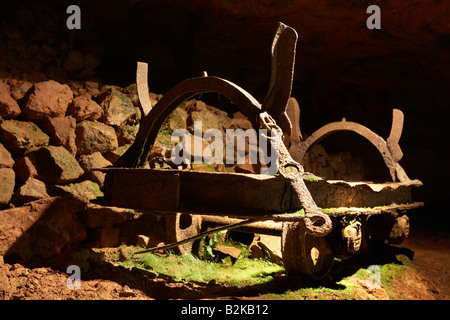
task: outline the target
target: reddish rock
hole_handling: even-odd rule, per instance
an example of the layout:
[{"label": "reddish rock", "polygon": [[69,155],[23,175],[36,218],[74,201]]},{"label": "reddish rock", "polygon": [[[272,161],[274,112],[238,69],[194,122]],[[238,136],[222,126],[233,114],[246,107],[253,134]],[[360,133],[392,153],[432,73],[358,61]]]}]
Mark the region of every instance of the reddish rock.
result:
[{"label": "reddish rock", "polygon": [[100,93],[99,88],[99,83],[92,81],[86,81],[84,85],[85,88],[88,94],[92,96],[97,97],[99,94]]},{"label": "reddish rock", "polygon": [[204,134],[207,130],[212,129],[222,130],[224,125],[228,121],[228,117],[227,113],[223,111],[213,107],[206,105],[203,101],[192,100],[185,103],[185,107],[188,111],[189,115],[187,122],[188,130],[193,133],[195,121],[202,121],[202,134]]},{"label": "reddish rock", "polygon": [[123,92],[130,98],[132,102],[135,107],[139,108],[140,104],[140,103],[137,90],[137,84],[135,83],[132,84],[124,88]]},{"label": "reddish rock", "polygon": [[102,187],[104,182],[105,177],[105,173],[98,171],[91,171],[92,169],[99,168],[103,168],[108,166],[112,166],[112,163],[103,157],[100,152],[96,152],[86,155],[81,155],[78,161],[79,161],[80,166],[84,169],[86,178],[96,182]]},{"label": "reddish rock", "polygon": [[40,82],[33,85],[25,98],[25,105],[23,111],[23,113],[26,119],[32,121],[39,122],[47,118],[64,116],[69,104],[73,98],[73,94],[68,85],[64,85],[52,80]]},{"label": "reddish rock", "polygon": [[35,151],[30,152],[28,156],[36,169],[38,178],[43,181],[55,184],[65,184],[73,182],[79,178],[84,172],[84,171],[79,165],[75,158],[68,150],[61,146],[58,147],[54,146],[46,146],[48,147],[43,147]]},{"label": "reddish rock", "polygon": [[130,146],[131,145],[126,145],[119,147],[114,149],[114,150],[109,151],[104,154],[104,157],[113,164],[123,155]]},{"label": "reddish rock", "polygon": [[103,195],[97,183],[89,180],[86,180],[79,183],[72,183],[68,185],[57,185],[56,188],[59,191],[58,195],[60,194],[70,196],[87,203]]},{"label": "reddish rock", "polygon": [[11,199],[12,195],[14,191],[15,179],[15,173],[13,169],[9,168],[0,168],[0,207],[4,205],[8,204]]},{"label": "reddish rock", "polygon": [[18,116],[21,112],[20,108],[16,101],[11,97],[8,86],[3,82],[0,81],[0,117],[2,117],[5,119],[12,119]]},{"label": "reddish rock", "polygon": [[75,134],[76,122],[74,118],[70,116],[65,117],[48,118],[41,125],[42,129],[49,135],[51,144],[57,146],[63,146],[70,152],[74,155],[76,155],[77,147],[76,149]]},{"label": "reddish rock", "polygon": [[83,224],[88,228],[108,228],[113,226],[119,224],[123,223],[131,219],[135,216],[135,212],[131,209],[114,207],[97,205],[95,204],[88,204],[87,210],[83,213],[82,218]]},{"label": "reddish rock", "polygon": [[14,193],[14,203],[23,203],[38,200],[49,196],[47,190],[45,183],[37,179],[31,177]]},{"label": "reddish rock", "polygon": [[33,85],[31,82],[24,81],[20,80],[17,80],[13,79],[15,80],[10,80],[10,89],[11,97],[15,99],[17,101],[23,98]]},{"label": "reddish rock", "polygon": [[96,152],[100,152],[102,153],[106,152],[111,151],[118,147],[118,142],[116,134],[114,129],[110,126],[100,122],[94,121],[84,120],[77,125],[76,130],[76,136],[77,154],[88,154]]},{"label": "reddish rock", "polygon": [[167,120],[167,124],[168,130],[172,132],[176,130],[177,129],[185,129],[187,128],[187,124],[188,114],[186,110],[184,108],[178,107],[170,114]]},{"label": "reddish rock", "polygon": [[29,150],[32,148],[42,146],[48,145],[50,139],[37,125],[31,122],[12,120],[5,120],[0,123],[0,138],[3,144],[13,156]]},{"label": "reddish rock", "polygon": [[147,248],[149,247],[150,239],[148,236],[142,235],[138,235],[137,237],[136,246],[143,247],[143,248]]},{"label": "reddish rock", "polygon": [[227,129],[234,129],[234,130],[239,129],[248,130],[246,129],[251,129],[254,127],[253,126],[249,120],[244,117],[245,118],[238,118],[240,117],[236,118],[228,119],[224,126]]},{"label": "reddish rock", "polygon": [[99,98],[100,105],[103,110],[103,114],[100,120],[105,123],[109,125],[115,126],[119,126],[123,124],[130,118],[136,114],[135,108],[130,98],[126,95],[111,87],[109,87],[101,91]]},{"label": "reddish rock", "polygon": [[78,219],[78,214],[84,210],[84,203],[73,199],[69,199],[58,197],[52,197],[31,202],[21,207],[0,211],[0,255],[5,256],[5,261],[12,260],[15,262],[50,259],[63,253],[63,251],[77,245],[86,238],[86,233],[82,225]]},{"label": "reddish rock", "polygon": [[90,120],[95,120],[99,119],[102,115],[102,108],[96,102],[91,99],[89,95],[81,95],[75,98],[74,98],[72,102],[69,106],[66,113],[74,118],[78,121],[82,121],[87,119]]},{"label": "reddish rock", "polygon": [[135,138],[139,129],[139,126],[127,125],[121,125],[120,127],[116,128],[116,133],[118,141],[119,146],[121,146],[133,143],[135,140]]},{"label": "reddish rock", "polygon": [[12,168],[15,162],[10,153],[0,142],[0,167],[5,167]]},{"label": "reddish rock", "polygon": [[219,245],[213,249],[214,254],[218,255],[219,259],[223,259],[227,257],[230,257],[233,263],[238,259],[241,253],[241,250],[235,247],[225,246]]}]

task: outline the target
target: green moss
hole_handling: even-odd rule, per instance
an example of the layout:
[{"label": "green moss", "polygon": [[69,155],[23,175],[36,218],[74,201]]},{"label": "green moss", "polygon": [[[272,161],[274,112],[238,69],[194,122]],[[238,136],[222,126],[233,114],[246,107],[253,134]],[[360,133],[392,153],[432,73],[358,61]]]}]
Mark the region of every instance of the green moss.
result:
[{"label": "green moss", "polygon": [[124,129],[127,133],[134,137],[136,137],[137,134],[139,130],[139,124],[135,125],[126,125]]},{"label": "green moss", "polygon": [[315,176],[309,175],[305,175],[307,176],[303,176],[303,179],[310,181],[314,181],[315,182],[319,181],[319,178]]},{"label": "green moss", "polygon": [[155,144],[162,147],[168,148],[172,148],[175,144],[175,143],[171,141],[171,133],[168,129],[166,122],[161,128],[156,138]]},{"label": "green moss", "polygon": [[296,215],[305,216],[305,212],[303,208],[293,213],[289,213],[292,215]]},{"label": "green moss", "polygon": [[197,258],[190,254],[180,256],[172,254],[161,256],[150,253],[135,260],[130,260],[120,263],[125,266],[132,266],[144,269],[159,275],[161,274],[172,277],[176,281],[182,282],[195,281],[206,283],[212,280],[230,285],[254,285],[268,282],[273,279],[273,274],[283,271],[283,267],[267,261],[244,258],[240,258],[233,265],[229,259],[225,259],[220,262],[205,261]]},{"label": "green moss", "polygon": [[96,182],[92,182],[93,190],[94,188],[94,193],[95,197],[99,197],[103,196],[103,192],[101,191],[100,187]]}]

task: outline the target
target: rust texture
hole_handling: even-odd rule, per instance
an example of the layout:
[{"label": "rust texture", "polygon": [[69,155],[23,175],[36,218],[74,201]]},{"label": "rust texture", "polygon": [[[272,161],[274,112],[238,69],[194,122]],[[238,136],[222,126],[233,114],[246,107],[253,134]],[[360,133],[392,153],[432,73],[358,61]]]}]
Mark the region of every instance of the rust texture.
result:
[{"label": "rust texture", "polygon": [[270,131],[276,130],[276,135],[272,138],[268,137],[274,149],[278,154],[279,165],[278,168],[278,173],[289,181],[290,184],[301,204],[304,209],[306,215],[304,221],[306,229],[306,232],[314,236],[326,236],[332,229],[332,223],[330,217],[326,214],[322,213],[317,206],[303,180],[302,175],[304,171],[302,166],[292,158],[282,140],[282,132],[281,128],[277,126],[274,119],[265,112],[260,115],[261,127]]},{"label": "rust texture", "polygon": [[[387,141],[366,127],[358,123],[349,121],[344,118],[341,121],[328,123],[311,134],[308,138],[303,141],[297,142],[293,140],[289,150],[295,160],[301,163],[306,153],[311,146],[319,142],[328,136],[334,133],[344,131],[351,131],[360,135],[365,138],[377,148],[381,155],[389,171],[393,181],[406,182],[410,180],[403,169],[398,162],[404,156],[398,143],[400,138],[403,126],[403,115],[402,110],[394,109],[390,135]],[[291,114],[300,113],[299,109]],[[298,104],[291,107],[298,108]]]},{"label": "rust texture", "polygon": [[[394,109],[390,136],[387,141],[361,124],[344,120],[327,124],[303,141],[300,126],[300,109],[296,100],[290,97],[291,93],[297,40],[298,36],[294,29],[280,23],[273,40],[271,51],[271,72],[270,81],[266,96],[261,104],[246,91],[235,84],[222,78],[210,76],[204,71],[202,77],[187,79],[171,89],[152,107],[148,94],[147,72],[148,68],[147,64],[138,62],[136,77],[139,97],[144,115],[141,120],[139,131],[133,144],[115,164],[115,170],[122,168],[125,172],[109,173],[107,194],[116,205],[126,205],[138,208],[143,207],[167,211],[205,214],[207,209],[210,214],[228,215],[232,212],[235,216],[249,218],[243,225],[265,220],[292,221],[302,221],[306,232],[315,237],[323,237],[331,231],[332,225],[330,217],[319,209],[304,181],[302,175],[304,171],[301,162],[309,147],[331,134],[340,131],[352,131],[364,137],[378,149],[390,171],[393,180],[410,181],[398,162],[404,156],[398,144],[403,126],[403,114],[400,110]],[[263,128],[277,133],[268,139],[279,156],[278,179],[272,180],[267,178],[241,177],[230,174],[206,175],[195,172],[190,173],[179,171],[158,172],[154,170],[138,172],[126,171],[132,168],[142,168],[148,157],[161,127],[171,112],[183,102],[198,94],[209,92],[220,93],[236,105],[252,124],[254,128]],[[141,193],[146,198],[126,196],[126,189],[133,185],[133,193]],[[301,208],[305,210],[305,216],[279,214],[285,212],[294,212]],[[205,182],[209,189],[211,197],[203,197]],[[164,189],[171,196],[159,197],[160,192],[153,191]],[[219,199],[229,199],[232,194],[233,202],[222,203]],[[226,183],[235,181],[236,176],[240,183]],[[290,145],[289,152],[286,145]]]},{"label": "rust texture", "polygon": [[136,79],[137,89],[139,99],[143,115],[145,116],[149,113],[152,108],[152,106],[149,95],[148,78],[148,63],[138,62],[137,65]]}]

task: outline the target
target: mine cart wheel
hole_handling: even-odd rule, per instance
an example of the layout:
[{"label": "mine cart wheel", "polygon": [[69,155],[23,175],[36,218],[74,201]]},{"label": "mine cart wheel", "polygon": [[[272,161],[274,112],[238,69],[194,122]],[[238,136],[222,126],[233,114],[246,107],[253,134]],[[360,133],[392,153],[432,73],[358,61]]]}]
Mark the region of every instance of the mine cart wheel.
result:
[{"label": "mine cart wheel", "polygon": [[305,277],[316,280],[320,280],[327,276],[333,262],[334,256],[327,239],[324,237],[315,237],[307,233],[303,222],[287,222],[283,224],[282,237],[282,256],[285,269],[289,276],[298,276]]},{"label": "mine cart wheel", "polygon": [[409,235],[410,227],[409,219],[407,215],[402,215],[397,217],[389,235],[388,242],[390,244],[394,244],[398,245],[402,243]]},{"label": "mine cart wheel", "polygon": [[[168,243],[173,243],[181,241],[199,234],[201,230],[201,215],[193,215],[185,213],[177,213],[172,215],[167,216],[165,223],[166,239]],[[192,249],[192,241],[174,248],[173,251],[179,254],[186,254],[191,253]]]}]

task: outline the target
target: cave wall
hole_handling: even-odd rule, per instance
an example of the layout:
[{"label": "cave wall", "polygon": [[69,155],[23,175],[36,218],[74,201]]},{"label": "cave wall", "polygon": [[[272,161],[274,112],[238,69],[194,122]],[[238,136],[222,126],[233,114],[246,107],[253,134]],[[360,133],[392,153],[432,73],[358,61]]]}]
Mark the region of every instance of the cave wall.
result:
[{"label": "cave wall", "polygon": [[[269,79],[271,41],[278,22],[283,22],[295,28],[299,35],[296,59],[295,76],[292,95],[301,103],[301,130],[309,134],[326,123],[344,118],[362,123],[384,137],[389,135],[392,108],[401,108],[405,114],[405,126],[400,144],[405,155],[401,163],[410,177],[422,180],[425,184],[417,197],[443,210],[446,197],[445,180],[449,178],[448,123],[450,28],[450,2],[437,0],[431,1],[384,0],[318,1],[297,0],[229,1],[136,0],[90,1],[38,1],[22,0],[0,4],[0,78],[16,78],[34,82],[49,79],[65,82],[71,80],[99,79],[105,83],[126,86],[134,82],[136,61],[149,62],[149,84],[152,92],[164,93],[181,80],[200,75],[202,71],[231,80],[248,91],[261,101],[265,94]],[[350,149],[356,153],[365,153],[366,159],[379,156],[357,138],[337,136],[324,141],[324,146],[335,151]],[[78,4],[81,9],[81,30],[67,30],[66,25],[66,9],[69,4]],[[367,6],[375,4],[381,8],[381,30],[370,30],[366,28]]]}]

